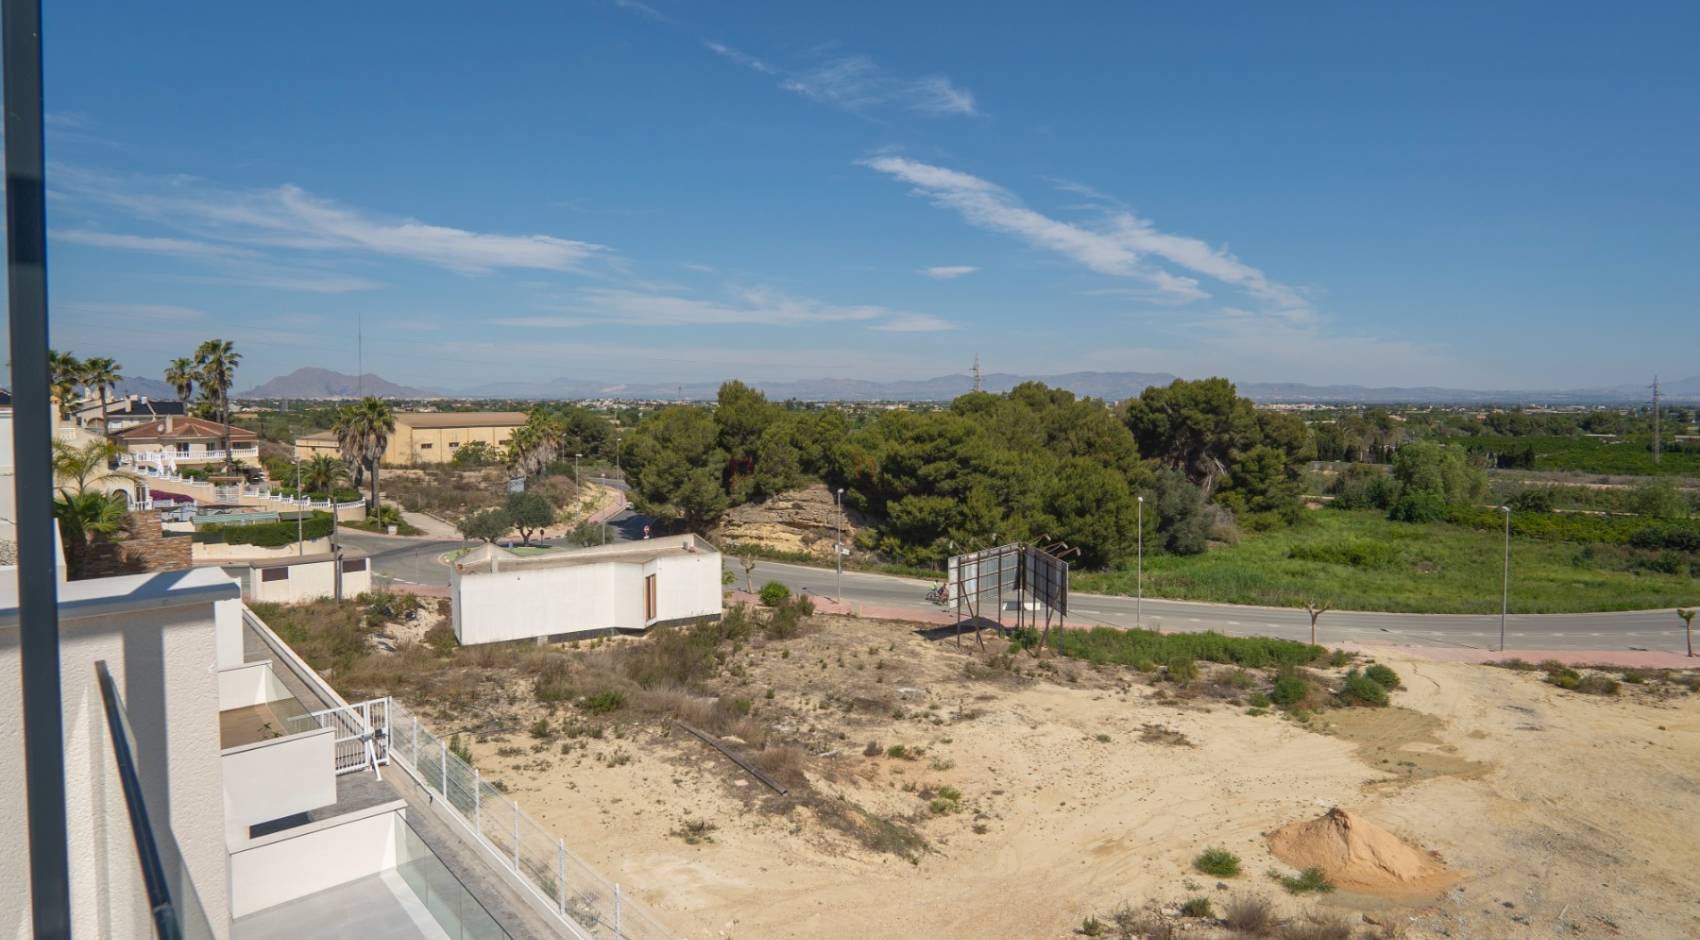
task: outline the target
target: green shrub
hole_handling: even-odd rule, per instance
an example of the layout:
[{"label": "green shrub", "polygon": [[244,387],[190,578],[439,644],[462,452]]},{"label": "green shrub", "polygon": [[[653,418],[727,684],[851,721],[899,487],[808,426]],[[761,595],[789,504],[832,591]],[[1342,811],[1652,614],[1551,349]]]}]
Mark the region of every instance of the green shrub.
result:
[{"label": "green shrub", "polygon": [[1329,893],[1335,890],[1335,886],[1320,868],[1312,867],[1305,869],[1296,876],[1286,876],[1276,871],[1272,871],[1272,875],[1289,893],[1296,894],[1319,893]]},{"label": "green shrub", "polygon": [[547,717],[540,717],[529,727],[528,732],[532,737],[540,740],[547,739],[551,736],[552,731]]},{"label": "green shrub", "polygon": [[606,714],[621,709],[625,704],[625,693],[616,689],[605,689],[588,697],[585,701],[583,708],[593,714]]},{"label": "green shrub", "polygon": [[538,672],[533,681],[533,694],[538,701],[544,703],[558,703],[570,701],[574,697],[575,693],[570,683],[570,670],[565,658],[551,657]]},{"label": "green shrub", "polygon": [[1181,905],[1180,910],[1182,916],[1194,918],[1209,919],[1214,918],[1214,912],[1210,898],[1199,896],[1188,899]]},{"label": "green shrub", "polygon": [[777,581],[769,581],[762,586],[759,592],[759,599],[764,606],[771,607],[777,607],[791,596],[790,589],[785,585]]},{"label": "green shrub", "polygon": [[1576,670],[1561,666],[1556,668],[1549,668],[1546,681],[1558,687],[1569,690],[1576,690],[1581,683],[1582,676]]},{"label": "green shrub", "polygon": [[1386,542],[1363,540],[1352,540],[1343,542],[1313,543],[1302,543],[1292,546],[1288,552],[1288,558],[1347,566],[1358,568],[1381,568],[1397,564],[1401,555],[1397,546]]},{"label": "green shrub", "polygon": [[[201,541],[219,541],[233,545],[243,544],[259,547],[280,547],[297,543],[298,526],[295,520],[247,524],[210,524],[199,526],[196,533],[208,536]],[[315,512],[300,523],[300,536],[309,540],[330,536],[333,526],[331,516],[325,512]]]},{"label": "green shrub", "polygon": [[472,765],[472,754],[469,746],[464,743],[458,733],[451,735],[448,747],[449,752],[468,765]]},{"label": "green shrub", "polygon": [[1078,932],[1082,935],[1088,937],[1099,937],[1105,935],[1106,928],[1103,922],[1099,920],[1094,916],[1088,916],[1083,920]]},{"label": "green shrub", "polygon": [[1166,668],[1167,675],[1170,680],[1178,684],[1187,685],[1197,680],[1199,673],[1199,669],[1194,659],[1182,658],[1169,663]]},{"label": "green shrub", "polygon": [[1373,664],[1364,669],[1364,675],[1389,691],[1402,687],[1400,678],[1394,670],[1382,664]]},{"label": "green shrub", "polygon": [[1609,696],[1618,695],[1620,688],[1618,681],[1604,675],[1590,673],[1582,677],[1576,685],[1574,690],[1580,693]]},{"label": "green shrub", "polygon": [[1269,697],[1271,701],[1279,705],[1288,706],[1294,705],[1304,700],[1309,692],[1309,683],[1302,677],[1295,674],[1287,674],[1277,678]]},{"label": "green shrub", "polygon": [[[1086,660],[1094,665],[1110,663],[1149,670],[1154,662],[1173,664],[1181,660],[1218,663],[1253,668],[1308,664],[1324,654],[1324,648],[1294,641],[1262,637],[1231,637],[1217,633],[1158,633],[1148,630],[1095,627],[1087,630],[1073,629],[1052,633],[1052,645],[1057,654]],[[1013,641],[1021,649],[1036,649],[1041,634],[1031,628],[1016,631]]]},{"label": "green shrub", "polygon": [[434,627],[425,634],[424,639],[425,644],[437,654],[443,656],[450,656],[459,645],[459,644],[451,627],[441,625]]},{"label": "green shrub", "polygon": [[1270,706],[1271,700],[1269,696],[1261,692],[1256,692],[1248,696],[1247,702],[1250,707],[1260,709],[1265,709]]},{"label": "green shrub", "polygon": [[1206,850],[1198,855],[1193,861],[1194,868],[1205,874],[1223,878],[1237,876],[1241,870],[1241,863],[1238,856],[1225,848],[1215,847]]},{"label": "green shrub", "polygon": [[1350,703],[1378,707],[1388,705],[1388,692],[1384,686],[1354,668],[1345,675],[1344,685],[1338,694],[1341,700]]}]

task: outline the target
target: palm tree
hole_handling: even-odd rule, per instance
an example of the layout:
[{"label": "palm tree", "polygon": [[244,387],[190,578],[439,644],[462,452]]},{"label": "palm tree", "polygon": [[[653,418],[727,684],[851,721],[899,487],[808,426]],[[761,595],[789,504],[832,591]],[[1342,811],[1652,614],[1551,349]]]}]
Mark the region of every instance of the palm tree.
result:
[{"label": "palm tree", "polygon": [[125,504],[120,494],[86,490],[74,493],[63,489],[55,500],[53,509],[65,547],[68,576],[74,579],[84,577],[88,550],[96,535],[110,535],[122,527],[126,515]]},{"label": "palm tree", "polygon": [[380,514],[379,490],[379,465],[387,448],[389,437],[395,430],[396,425],[394,413],[388,404],[380,398],[369,396],[339,413],[336,429],[340,447],[345,455],[354,454],[358,460],[369,468],[371,473],[369,515],[375,518]]},{"label": "palm tree", "polygon": [[88,489],[89,484],[108,479],[133,479],[129,474],[111,470],[111,464],[126,451],[122,444],[108,438],[96,438],[76,447],[58,439],[52,442],[54,471],[56,480],[74,484],[74,492],[79,495]]},{"label": "palm tree", "polygon": [[337,441],[339,453],[355,488],[359,489],[363,485],[365,467],[363,462],[364,442],[355,433],[354,415],[355,406],[351,404],[342,407],[337,410],[331,429]]},{"label": "palm tree", "polygon": [[303,491],[310,493],[323,492],[334,498],[335,486],[348,475],[344,463],[325,454],[317,454],[300,465],[299,484]]},{"label": "palm tree", "polygon": [[540,408],[530,413],[526,424],[514,430],[508,441],[508,453],[511,466],[518,475],[527,476],[538,474],[558,457],[566,438],[566,428],[558,417]]},{"label": "palm tree", "polygon": [[234,379],[234,373],[242,358],[231,341],[214,338],[205,341],[197,348],[195,359],[199,380],[218,409],[223,427],[223,446],[227,467],[234,463],[230,455],[229,391]]},{"label": "palm tree", "polygon": [[83,369],[82,363],[71,354],[49,350],[50,382],[53,395],[57,398],[62,413],[69,404],[71,398],[80,382]]},{"label": "palm tree", "polygon": [[164,378],[167,383],[173,386],[179,399],[187,405],[200,375],[193,360],[186,357],[179,357],[172,360],[165,371]]},{"label": "palm tree", "polygon": [[117,361],[109,357],[93,357],[83,363],[83,380],[98,395],[101,406],[100,410],[103,434],[107,431],[107,401],[120,378],[119,371],[122,367]]}]

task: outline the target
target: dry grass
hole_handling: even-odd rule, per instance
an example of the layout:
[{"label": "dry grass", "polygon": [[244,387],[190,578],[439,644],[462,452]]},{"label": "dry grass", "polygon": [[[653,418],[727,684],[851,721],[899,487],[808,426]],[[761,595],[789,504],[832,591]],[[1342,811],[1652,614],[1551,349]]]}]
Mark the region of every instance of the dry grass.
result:
[{"label": "dry grass", "polygon": [[1234,898],[1226,904],[1223,913],[1223,924],[1245,937],[1268,937],[1273,933],[1279,922],[1271,903],[1261,896],[1243,895]]}]

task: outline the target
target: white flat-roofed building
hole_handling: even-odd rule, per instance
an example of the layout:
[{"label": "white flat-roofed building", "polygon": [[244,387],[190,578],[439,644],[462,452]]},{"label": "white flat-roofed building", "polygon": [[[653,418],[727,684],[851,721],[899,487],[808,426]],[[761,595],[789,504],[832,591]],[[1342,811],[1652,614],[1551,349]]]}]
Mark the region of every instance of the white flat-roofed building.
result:
[{"label": "white flat-roofed building", "polygon": [[462,645],[537,638],[568,639],[619,633],[640,633],[652,627],[720,617],[722,610],[722,555],[712,544],[694,534],[521,556],[492,544],[478,547],[450,567],[454,632]]}]

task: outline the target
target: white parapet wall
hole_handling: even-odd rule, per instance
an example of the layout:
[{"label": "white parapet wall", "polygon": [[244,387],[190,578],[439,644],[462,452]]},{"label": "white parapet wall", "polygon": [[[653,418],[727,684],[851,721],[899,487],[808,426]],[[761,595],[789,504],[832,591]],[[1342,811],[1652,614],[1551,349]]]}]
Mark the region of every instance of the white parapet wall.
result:
[{"label": "white parapet wall", "polygon": [[267,660],[218,668],[219,708],[220,712],[291,699],[293,695],[272,670]]},{"label": "white parapet wall", "polygon": [[[225,564],[225,568],[242,581],[244,600],[256,602],[297,603],[336,596],[338,561],[333,555],[319,554],[254,561],[241,566]],[[345,553],[340,563],[342,579],[341,592],[343,599],[352,598],[371,591],[371,568],[369,559],[362,554]]]},{"label": "white parapet wall", "polygon": [[655,625],[717,617],[722,613],[721,555],[711,544],[696,536],[671,537],[520,557],[492,545],[482,546],[451,568],[451,589],[454,631],[463,645],[545,637],[555,638],[641,632]]},{"label": "white parapet wall", "polygon": [[224,791],[225,834],[227,844],[233,851],[249,841],[248,832],[252,826],[331,805],[337,801],[335,765],[335,729],[327,727],[225,749],[221,754]]},{"label": "white parapet wall", "polygon": [[397,867],[398,826],[404,826],[405,801],[398,800],[253,839],[229,855],[232,917],[240,917]]}]

